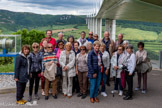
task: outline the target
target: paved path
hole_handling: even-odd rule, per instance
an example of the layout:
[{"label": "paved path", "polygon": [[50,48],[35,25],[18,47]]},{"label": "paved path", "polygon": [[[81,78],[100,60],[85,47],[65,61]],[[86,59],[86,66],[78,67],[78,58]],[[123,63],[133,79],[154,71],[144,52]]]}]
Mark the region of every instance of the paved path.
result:
[{"label": "paved path", "polygon": [[[38,101],[38,105],[36,106],[30,106],[20,105],[20,106],[15,104],[15,93],[5,94],[0,94],[0,108],[18,108],[16,107],[24,108],[28,107],[37,108],[162,108],[162,72],[160,71],[154,71],[148,74],[148,93],[146,94],[141,94],[141,92],[139,91],[134,91],[134,95],[133,100],[125,101],[121,97],[116,94],[113,98],[111,93],[110,95],[110,91],[111,91],[113,86],[107,88],[108,97],[105,98],[100,95],[99,94],[100,103],[95,103],[93,104],[89,102],[89,97],[83,100],[77,97],[75,93],[71,99],[70,99],[63,97],[62,94],[59,94],[57,100],[54,100],[51,96],[48,101],[45,101],[43,96],[40,97],[42,98]],[[136,76],[134,79],[134,87],[136,87]],[[25,99],[27,99],[28,94],[27,90],[25,94]],[[111,86],[113,84],[112,82]]]}]

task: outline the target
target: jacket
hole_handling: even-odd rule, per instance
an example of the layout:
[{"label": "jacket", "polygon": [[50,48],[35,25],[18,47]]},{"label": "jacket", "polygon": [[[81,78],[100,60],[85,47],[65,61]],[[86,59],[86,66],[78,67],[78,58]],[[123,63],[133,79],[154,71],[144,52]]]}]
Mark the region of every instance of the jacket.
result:
[{"label": "jacket", "polygon": [[56,80],[55,79],[57,72],[57,67],[56,63],[51,63],[53,64],[49,66],[48,63],[48,62],[44,64],[45,66],[44,77],[48,79],[50,81]]},{"label": "jacket", "polygon": [[[72,77],[76,76],[75,67],[75,54],[73,50],[70,51],[69,58],[69,63],[66,65],[66,54],[66,50],[64,51],[62,51],[60,55],[59,62],[62,68],[62,69],[66,66],[68,67],[68,72],[67,70],[68,74],[68,77]],[[64,77],[66,75],[66,71],[63,71],[62,74]]]},{"label": "jacket", "polygon": [[[112,76],[116,76],[117,78],[121,78],[121,72],[122,72],[122,69],[125,64],[127,59],[127,56],[123,53],[119,57],[118,61],[117,61],[117,52],[114,53],[114,55],[113,55],[111,60],[112,71],[111,71],[111,74]],[[117,66],[117,62],[118,62],[118,67],[120,68],[117,71],[116,70],[114,70],[114,66]],[[117,76],[116,75],[117,75]]]},{"label": "jacket", "polygon": [[[99,66],[98,65],[98,57],[95,51],[94,52],[94,48],[93,50],[89,52],[88,57],[88,76],[89,78],[93,78],[93,74],[98,73]],[[102,57],[102,55],[99,51],[100,58],[103,58]],[[103,67],[103,63],[102,59],[101,60],[101,64]]]},{"label": "jacket", "polygon": [[14,78],[16,78],[20,81],[19,82],[23,83],[27,83],[29,78],[30,72],[30,63],[29,56],[26,57],[23,53],[19,53],[19,54],[16,59],[15,74]]},{"label": "jacket", "polygon": [[105,38],[104,38],[100,41],[103,42],[106,46],[106,51],[108,51],[110,55],[111,58],[113,56],[114,48],[115,50],[115,45],[113,40],[109,38],[109,39],[106,43]]},{"label": "jacket", "polygon": [[108,52],[106,51],[105,50],[102,54],[102,59],[104,67],[104,68],[109,69],[110,65],[110,56]]},{"label": "jacket", "polygon": [[42,70],[42,57],[43,53],[41,52],[39,52],[35,55],[32,51],[32,54],[31,52],[29,56],[31,64],[30,68],[30,72],[41,72]]}]

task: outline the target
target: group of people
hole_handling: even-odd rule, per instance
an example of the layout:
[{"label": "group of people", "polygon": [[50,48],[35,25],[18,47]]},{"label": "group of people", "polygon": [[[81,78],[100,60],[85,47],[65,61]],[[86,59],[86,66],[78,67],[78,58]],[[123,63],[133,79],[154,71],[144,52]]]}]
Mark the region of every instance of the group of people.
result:
[{"label": "group of people", "polygon": [[[47,29],[46,34],[46,38],[42,39],[40,45],[37,43],[32,43],[32,51],[30,51],[30,47],[27,45],[23,45],[20,53],[17,57],[16,61],[15,74],[15,78],[17,90],[16,94],[17,104],[25,104],[27,101],[23,99],[26,86],[29,79],[29,95],[28,102],[32,101],[33,87],[34,89],[34,98],[38,100],[40,99],[39,94],[38,96],[39,83],[41,79],[41,93],[45,96],[45,100],[49,100],[49,94],[51,91],[53,99],[57,99],[58,90],[62,92],[65,97],[71,98],[73,93],[74,92],[78,93],[78,97],[84,99],[87,97],[88,89],[90,92],[90,103],[99,102],[99,100],[97,97],[100,91],[102,96],[106,97],[106,85],[110,86],[110,76],[112,76],[114,81],[114,90],[111,91],[113,94],[118,92],[121,97],[125,89],[128,88],[127,92],[123,99],[126,100],[132,99],[133,93],[133,78],[135,71],[138,73],[138,87],[134,90],[141,90],[141,76],[143,79],[143,84],[142,93],[146,93],[147,87],[147,74],[149,70],[149,66],[144,64],[147,64],[147,52],[144,48],[144,43],[139,41],[138,46],[138,50],[135,55],[133,47],[127,40],[123,41],[123,35],[119,34],[116,43],[110,37],[109,32],[105,31],[103,39],[99,39],[97,34],[93,35],[93,32],[89,32],[88,38],[86,38],[86,34],[83,30],[79,39],[76,42],[75,39],[72,35],[67,38],[67,41],[63,39],[63,33],[59,33],[57,42],[52,36],[52,31]],[[126,88],[126,81],[128,86]],[[142,68],[145,67],[145,69]]]}]

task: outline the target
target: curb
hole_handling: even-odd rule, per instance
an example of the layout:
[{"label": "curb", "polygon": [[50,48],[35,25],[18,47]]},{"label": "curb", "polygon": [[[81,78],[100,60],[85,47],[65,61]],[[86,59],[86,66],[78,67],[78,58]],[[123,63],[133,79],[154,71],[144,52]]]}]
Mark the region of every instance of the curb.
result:
[{"label": "curb", "polygon": [[[4,89],[0,89],[0,94],[5,94],[12,93],[16,93],[16,88],[2,88]],[[29,88],[30,87],[26,87],[26,91],[25,89],[26,92]]]}]

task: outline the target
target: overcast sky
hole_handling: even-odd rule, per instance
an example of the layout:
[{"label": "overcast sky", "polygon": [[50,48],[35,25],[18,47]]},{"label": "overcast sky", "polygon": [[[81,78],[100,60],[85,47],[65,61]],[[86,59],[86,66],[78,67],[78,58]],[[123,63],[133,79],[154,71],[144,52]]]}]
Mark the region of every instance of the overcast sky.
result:
[{"label": "overcast sky", "polygon": [[18,12],[29,12],[41,14],[50,14],[54,15],[59,14],[67,14],[80,15],[87,14],[93,10],[93,5],[95,0],[0,0],[0,9],[8,10]]}]

